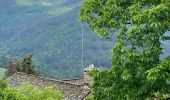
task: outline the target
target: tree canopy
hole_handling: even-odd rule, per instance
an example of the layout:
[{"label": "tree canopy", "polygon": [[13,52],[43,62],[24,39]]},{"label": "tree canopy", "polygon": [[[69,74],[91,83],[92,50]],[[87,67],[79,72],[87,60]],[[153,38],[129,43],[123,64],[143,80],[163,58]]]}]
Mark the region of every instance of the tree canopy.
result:
[{"label": "tree canopy", "polygon": [[152,97],[156,93],[164,94],[168,93],[169,87],[170,87],[167,83],[170,77],[169,73],[170,71],[170,60],[168,56],[164,58],[160,56],[164,53],[163,43],[170,39],[170,38],[167,34],[170,29],[170,0],[84,0],[83,4],[80,11],[80,20],[83,22],[88,23],[89,27],[98,35],[104,38],[112,38],[113,34],[117,38],[117,42],[112,51],[112,66],[110,69],[102,71],[94,71],[92,75],[94,78],[93,91],[94,99],[99,100],[143,100]]}]

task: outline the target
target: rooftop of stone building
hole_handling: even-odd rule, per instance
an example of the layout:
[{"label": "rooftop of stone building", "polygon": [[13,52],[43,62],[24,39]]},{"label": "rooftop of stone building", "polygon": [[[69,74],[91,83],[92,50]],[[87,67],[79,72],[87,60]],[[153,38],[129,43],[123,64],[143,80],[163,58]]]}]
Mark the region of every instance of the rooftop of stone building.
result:
[{"label": "rooftop of stone building", "polygon": [[12,75],[12,76],[8,78],[10,83],[11,87],[17,87],[21,86],[22,83],[26,83],[31,84],[34,86],[39,87],[37,88],[42,88],[47,86],[51,86],[55,89],[59,90],[63,95],[63,100],[84,100],[90,93],[90,87],[88,87],[85,83],[84,85],[84,80],[82,79],[72,79],[62,80],[58,80],[42,77],[34,75],[22,73],[21,72],[17,72]]},{"label": "rooftop of stone building", "polygon": [[68,83],[79,85],[84,85],[84,79],[74,78],[76,79],[65,79],[60,81],[62,81]]},{"label": "rooftop of stone building", "polygon": [[84,70],[84,72],[90,71],[96,68],[94,66],[92,63],[91,65],[88,65],[90,66],[86,68],[82,70]]}]

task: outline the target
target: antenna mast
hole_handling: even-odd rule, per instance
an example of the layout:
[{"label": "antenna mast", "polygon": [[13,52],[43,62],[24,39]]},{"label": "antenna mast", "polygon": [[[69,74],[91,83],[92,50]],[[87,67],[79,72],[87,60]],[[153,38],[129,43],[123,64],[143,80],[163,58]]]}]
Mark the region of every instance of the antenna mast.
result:
[{"label": "antenna mast", "polygon": [[82,51],[81,54],[82,52],[81,56],[82,68],[81,66],[82,70],[81,68],[82,73],[82,77],[83,77],[83,73],[84,63],[84,28],[82,23],[82,45],[81,43],[82,47],[82,49],[81,47]]}]

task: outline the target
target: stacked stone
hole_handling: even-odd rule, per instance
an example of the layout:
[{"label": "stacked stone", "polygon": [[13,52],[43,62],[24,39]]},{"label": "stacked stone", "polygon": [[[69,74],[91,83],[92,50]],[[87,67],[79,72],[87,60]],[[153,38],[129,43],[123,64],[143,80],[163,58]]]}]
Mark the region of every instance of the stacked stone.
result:
[{"label": "stacked stone", "polygon": [[[16,72],[17,73],[13,74],[14,75],[8,78],[10,82],[11,87],[16,87],[17,85],[17,87],[21,86],[22,83],[26,83],[31,84],[34,86],[38,87],[39,88],[43,88],[48,86],[52,86],[55,89],[59,90],[63,95],[63,99],[68,100],[68,99],[71,100],[84,100],[81,98],[86,98],[83,96],[88,96],[86,95],[90,92],[90,88],[85,88],[85,86],[82,81],[82,79],[80,80],[76,79],[78,80],[63,80],[65,81],[60,80],[56,80],[48,78],[46,78],[38,76],[28,74]],[[74,83],[75,82],[77,83]],[[82,83],[79,83],[80,82]]]}]

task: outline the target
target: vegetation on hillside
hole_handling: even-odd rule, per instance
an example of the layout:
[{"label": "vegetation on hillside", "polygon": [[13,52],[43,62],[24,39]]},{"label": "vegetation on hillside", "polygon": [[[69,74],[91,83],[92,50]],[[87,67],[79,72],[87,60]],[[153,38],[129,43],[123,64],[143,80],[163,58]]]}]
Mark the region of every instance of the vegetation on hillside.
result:
[{"label": "vegetation on hillside", "polygon": [[33,61],[32,59],[32,55],[28,55],[23,58],[19,60],[17,60],[16,65],[15,63],[16,69],[18,72],[22,72],[27,74],[31,74],[35,75],[38,74],[37,71],[37,67]]},{"label": "vegetation on hillside", "polygon": [[20,87],[9,87],[6,81],[4,80],[0,80],[0,100],[62,100],[62,95],[59,91],[52,89],[54,88],[48,87],[41,89],[36,88],[38,87],[33,87],[32,85],[24,84]]},{"label": "vegetation on hillside", "polygon": [[4,78],[5,76],[6,69],[4,68],[0,68],[0,79]]},{"label": "vegetation on hillside", "polygon": [[[81,53],[82,50],[81,45],[82,41],[81,28],[82,26],[79,21],[78,14],[82,0],[8,0],[8,2],[5,0],[0,0],[0,47],[0,53],[6,56],[11,55],[17,59],[29,53],[34,55],[34,59],[37,63],[38,67],[38,71],[44,76],[49,77],[60,79],[79,78],[83,77],[82,76]],[[93,64],[96,66],[100,66],[107,67],[111,65],[111,59],[109,56],[110,50],[113,44],[109,40],[101,39],[95,35],[90,32],[88,28],[84,24],[84,64],[83,68],[85,68],[91,64]]]},{"label": "vegetation on hillside", "polygon": [[32,59],[32,55],[27,55],[21,59],[16,59],[18,60],[14,61],[11,59],[9,59],[7,69],[7,73],[6,71],[7,76],[11,76],[16,72],[20,72],[28,74],[37,75],[38,74],[37,70],[37,66],[35,64]]},{"label": "vegetation on hillside", "polygon": [[8,58],[7,57],[1,56],[1,53],[0,56],[0,67],[2,68],[6,68],[8,60]]},{"label": "vegetation on hillside", "polygon": [[[93,71],[92,75],[94,79],[94,83],[92,88],[94,97],[95,100],[144,100],[150,98],[161,98],[163,94],[169,93],[170,87],[168,83],[170,80],[170,60],[168,56],[161,58],[161,55],[164,54],[163,42],[170,40],[170,36],[166,34],[170,29],[170,0],[84,0],[84,2],[80,12],[80,18],[82,22],[86,22],[94,32],[95,32],[100,36],[106,38],[112,38],[113,32],[117,38],[117,42],[112,51],[112,66],[110,69],[102,71]],[[154,95],[158,93],[159,95]]]},{"label": "vegetation on hillside", "polygon": [[6,74],[7,77],[12,76],[16,71],[17,73],[16,69],[16,66],[15,65],[12,61],[12,60],[11,58],[8,62],[8,67],[6,73]]}]

